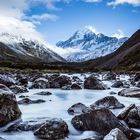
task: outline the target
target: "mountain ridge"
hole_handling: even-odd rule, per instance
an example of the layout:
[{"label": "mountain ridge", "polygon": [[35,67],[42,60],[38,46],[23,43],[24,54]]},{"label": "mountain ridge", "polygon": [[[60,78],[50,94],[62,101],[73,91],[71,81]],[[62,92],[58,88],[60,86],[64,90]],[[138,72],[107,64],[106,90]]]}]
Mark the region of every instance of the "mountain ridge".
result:
[{"label": "mountain ridge", "polygon": [[119,48],[114,52],[103,57],[95,59],[96,60],[91,60],[84,63],[82,64],[87,65],[90,67],[94,67],[98,69],[106,69],[110,70],[115,69],[124,70],[128,69],[129,70],[140,70],[140,29],[139,29]]},{"label": "mountain ridge", "polygon": [[64,61],[66,60],[60,56],[48,48],[47,48],[46,44],[39,42],[41,41],[35,40],[27,39],[21,36],[18,36],[6,33],[2,33],[1,35],[0,33],[0,56],[1,60],[16,61],[22,61],[41,62],[48,62],[46,63]]},{"label": "mountain ridge", "polygon": [[119,48],[128,38],[126,37],[118,39],[115,37],[109,37],[101,33],[95,34],[92,30],[85,28],[87,29],[76,31],[73,36],[71,36],[68,40],[64,41],[60,41],[55,45],[58,47],[65,49],[70,48],[75,49],[80,51],[78,53],[76,50],[76,52],[69,55],[65,58],[70,62],[80,62],[85,61],[107,55],[108,54],[113,52]]}]

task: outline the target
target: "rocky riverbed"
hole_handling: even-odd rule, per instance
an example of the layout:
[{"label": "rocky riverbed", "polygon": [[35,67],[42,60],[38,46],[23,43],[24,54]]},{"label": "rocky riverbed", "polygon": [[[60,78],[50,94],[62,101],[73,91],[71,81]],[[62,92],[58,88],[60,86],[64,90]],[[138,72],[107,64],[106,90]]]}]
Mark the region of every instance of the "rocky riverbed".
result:
[{"label": "rocky riverbed", "polygon": [[0,112],[0,137],[6,140],[41,140],[39,139],[56,140],[62,139],[69,140],[114,140],[114,136],[118,140],[139,140],[140,134],[140,87],[139,89],[140,74],[130,74],[100,73],[71,74],[50,74],[38,72],[31,73],[21,72],[1,72],[0,77],[0,101],[1,105]]}]

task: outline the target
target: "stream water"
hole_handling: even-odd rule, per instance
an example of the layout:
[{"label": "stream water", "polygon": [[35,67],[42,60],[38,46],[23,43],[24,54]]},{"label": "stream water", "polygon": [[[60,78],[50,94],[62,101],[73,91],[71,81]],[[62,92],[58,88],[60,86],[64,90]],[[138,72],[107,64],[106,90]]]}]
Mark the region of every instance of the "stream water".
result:
[{"label": "stream water", "polygon": [[[51,89],[47,89],[43,90],[39,89],[31,90],[27,93],[19,94],[17,96],[17,100],[21,100],[19,98],[20,95],[28,95],[30,99],[42,99],[46,101],[47,102],[39,104],[23,105],[19,105],[20,108],[22,113],[22,120],[25,121],[37,119],[42,119],[47,117],[52,118],[61,118],[66,121],[69,127],[70,134],[68,138],[65,139],[68,140],[79,140],[82,138],[87,138],[96,134],[95,132],[91,131],[80,132],[74,129],[70,123],[73,116],[69,115],[67,112],[68,108],[72,106],[74,104],[80,102],[88,106],[95,102],[97,100],[110,95],[109,92],[112,91],[117,92],[121,90],[121,88],[111,88],[107,90],[84,90],[86,89],[78,90],[71,90]],[[6,133],[0,132],[0,137],[2,137],[6,139],[7,140],[40,140],[34,136],[32,132],[28,131],[30,132],[18,132]],[[140,100],[133,98],[123,97],[119,96],[116,94],[117,95],[112,95],[114,96],[122,103],[127,107],[128,106],[133,103],[140,106]],[[35,94],[42,91],[48,91],[52,93],[53,94],[49,96],[45,96],[37,95]],[[124,109],[114,109],[116,110],[112,110],[115,115],[116,113],[116,115]],[[104,83],[110,87],[112,83],[113,82],[108,81],[104,81]],[[120,78],[124,79],[123,78],[127,80],[128,78],[127,76],[123,76]]]}]

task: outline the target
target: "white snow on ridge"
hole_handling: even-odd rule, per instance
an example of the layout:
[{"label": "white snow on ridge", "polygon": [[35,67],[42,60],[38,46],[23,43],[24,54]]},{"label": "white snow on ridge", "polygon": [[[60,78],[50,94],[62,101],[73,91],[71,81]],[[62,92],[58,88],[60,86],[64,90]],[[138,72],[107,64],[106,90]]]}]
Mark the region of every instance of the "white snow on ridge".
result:
[{"label": "white snow on ridge", "polygon": [[72,49],[79,50],[79,52],[69,53],[66,57],[67,60],[70,61],[83,61],[91,59],[94,59],[99,57],[104,56],[113,52],[119,48],[128,38],[126,37],[118,39],[119,38],[113,37],[109,37],[101,33],[94,33],[93,30],[92,30],[88,28],[83,29],[85,30],[80,30],[74,33],[74,35],[67,40],[65,41],[59,41],[56,45],[61,48],[66,49]]},{"label": "white snow on ridge", "polygon": [[40,58],[45,61],[46,61],[48,55],[48,59],[53,61],[57,60],[55,61],[63,61],[63,58],[61,57],[50,49],[49,46],[49,44],[44,43],[44,42],[39,39],[39,40],[28,38],[24,38],[24,37],[20,35],[20,36],[12,34],[6,33],[1,33],[0,36],[0,42],[4,43],[8,47],[18,54],[21,54],[26,56],[26,55],[35,57]]}]

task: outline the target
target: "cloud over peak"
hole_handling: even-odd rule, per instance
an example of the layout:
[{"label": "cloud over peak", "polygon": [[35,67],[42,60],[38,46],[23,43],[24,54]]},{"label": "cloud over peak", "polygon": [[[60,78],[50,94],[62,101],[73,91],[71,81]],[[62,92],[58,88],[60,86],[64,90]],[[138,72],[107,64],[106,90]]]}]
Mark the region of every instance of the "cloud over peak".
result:
[{"label": "cloud over peak", "polygon": [[111,6],[115,6],[125,4],[129,4],[135,6],[140,6],[140,0],[115,0],[107,3],[109,4],[107,5]]}]

